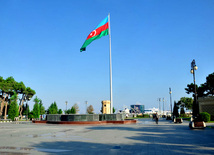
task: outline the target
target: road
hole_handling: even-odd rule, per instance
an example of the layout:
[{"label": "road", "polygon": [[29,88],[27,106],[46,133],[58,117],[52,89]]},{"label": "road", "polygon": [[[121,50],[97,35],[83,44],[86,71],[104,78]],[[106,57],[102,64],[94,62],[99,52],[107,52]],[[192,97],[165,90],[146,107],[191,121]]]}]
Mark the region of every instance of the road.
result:
[{"label": "road", "polygon": [[6,155],[21,154],[74,154],[76,155],[81,154],[85,155],[96,154],[133,154],[137,155],[146,154],[156,154],[161,155],[170,154],[182,154],[195,155],[199,154],[208,155],[214,154],[214,128],[207,128],[203,130],[200,129],[194,130],[189,129],[188,122],[185,121],[181,124],[176,124],[161,118],[158,125],[151,119],[141,119],[136,124],[114,125],[116,124],[100,125],[61,125],[39,124],[34,124],[30,122],[10,123],[0,123],[0,154]]}]

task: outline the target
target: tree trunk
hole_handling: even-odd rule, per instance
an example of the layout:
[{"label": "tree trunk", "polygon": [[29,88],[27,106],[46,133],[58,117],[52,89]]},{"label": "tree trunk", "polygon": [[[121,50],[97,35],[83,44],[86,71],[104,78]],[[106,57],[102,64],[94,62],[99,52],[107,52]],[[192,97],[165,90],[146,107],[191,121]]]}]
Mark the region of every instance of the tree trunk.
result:
[{"label": "tree trunk", "polygon": [[1,99],[1,107],[0,116],[4,115],[3,114],[3,111],[5,99],[5,97],[4,92],[2,96],[3,96],[3,99]]},{"label": "tree trunk", "polygon": [[4,106],[3,102],[4,103],[2,99],[0,101],[1,102],[0,113],[0,119],[2,115],[2,111]]},{"label": "tree trunk", "polygon": [[8,99],[9,95],[7,93],[6,96],[4,103],[5,107],[5,110],[4,119],[7,119],[7,111]]},{"label": "tree trunk", "polygon": [[1,119],[2,111],[2,106],[3,108],[2,102],[3,102],[1,98],[0,99],[1,104],[0,107],[0,117]]},{"label": "tree trunk", "polygon": [[19,107],[20,107],[20,113],[21,121],[23,117],[22,114],[24,102],[24,97],[25,99],[24,93],[20,102],[21,102],[21,103]]},{"label": "tree trunk", "polygon": [[4,119],[7,119],[7,115],[6,117],[7,111],[7,106],[8,102],[5,102],[5,110]]}]

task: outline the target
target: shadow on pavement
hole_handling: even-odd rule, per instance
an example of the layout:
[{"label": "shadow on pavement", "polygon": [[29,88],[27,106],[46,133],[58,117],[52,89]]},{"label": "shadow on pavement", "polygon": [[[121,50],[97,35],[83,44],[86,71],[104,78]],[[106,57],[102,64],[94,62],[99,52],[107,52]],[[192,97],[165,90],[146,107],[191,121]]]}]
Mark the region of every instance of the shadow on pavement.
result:
[{"label": "shadow on pavement", "polygon": [[[109,126],[96,126],[88,127],[86,128],[94,131],[101,130],[110,132],[119,131],[126,131],[128,135],[124,137],[129,140],[128,144],[121,141],[122,143],[116,144],[113,139],[111,144],[106,143],[92,142],[69,141],[45,142],[32,146],[38,151],[47,153],[66,154],[177,154],[214,154],[214,134],[212,129],[200,130],[190,130],[187,126],[183,125],[175,125],[173,124],[169,125],[165,121],[166,125],[141,125],[143,126],[135,125],[125,126],[121,125]],[[136,132],[136,136],[128,136],[130,131]],[[133,139],[132,143],[129,141]]]}]

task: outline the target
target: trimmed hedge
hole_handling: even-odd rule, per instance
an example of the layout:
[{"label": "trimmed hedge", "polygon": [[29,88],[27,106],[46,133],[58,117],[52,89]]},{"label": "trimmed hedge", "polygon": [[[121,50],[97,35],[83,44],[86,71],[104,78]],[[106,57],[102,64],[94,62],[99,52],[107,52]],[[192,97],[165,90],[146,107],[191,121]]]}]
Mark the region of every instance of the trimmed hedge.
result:
[{"label": "trimmed hedge", "polygon": [[150,118],[150,115],[148,114],[144,114],[142,115],[137,115],[137,117],[148,118]]},{"label": "trimmed hedge", "polygon": [[200,114],[202,121],[206,122],[210,121],[211,115],[210,114],[206,112],[204,112],[200,113]]},{"label": "trimmed hedge", "polygon": [[144,119],[145,118],[149,118],[151,116],[148,114],[143,114]]}]

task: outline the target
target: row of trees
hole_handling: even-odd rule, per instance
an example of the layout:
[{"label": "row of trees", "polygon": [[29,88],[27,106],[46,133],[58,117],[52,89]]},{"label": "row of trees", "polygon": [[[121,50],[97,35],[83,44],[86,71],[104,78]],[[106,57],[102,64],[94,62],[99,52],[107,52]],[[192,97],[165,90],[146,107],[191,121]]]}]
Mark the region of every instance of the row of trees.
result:
[{"label": "row of trees", "polygon": [[[52,103],[46,111],[45,110],[43,105],[42,104],[42,100],[41,100],[36,97],[34,100],[35,103],[33,108],[32,112],[29,113],[31,114],[30,118],[35,118],[35,119],[39,118],[39,115],[48,114],[61,114],[63,113],[62,109],[58,109],[57,103],[56,102]],[[77,114],[79,111],[79,107],[77,103],[76,103],[70,108],[72,109],[65,110],[65,114]],[[92,105],[90,105],[87,109],[87,113],[89,114],[93,114],[94,113],[94,109]]]},{"label": "row of trees", "polygon": [[[75,114],[79,112],[79,108],[78,104],[75,103],[71,108],[72,109],[65,110],[65,114]],[[94,114],[94,109],[92,105],[89,105],[87,108],[87,113],[90,114]]]},{"label": "row of trees", "polygon": [[[180,110],[180,114],[181,116],[185,116],[185,112],[184,108],[188,109],[186,110],[191,110],[193,108],[193,104],[194,100],[193,101],[194,96],[195,88],[193,83],[187,85],[187,88],[185,88],[187,94],[191,94],[192,93],[193,98],[191,97],[181,97],[179,101],[174,103],[173,113],[175,117],[179,117],[178,110],[179,108]],[[200,85],[201,86],[196,85],[196,89],[197,95],[196,94],[197,99],[199,97],[211,96],[214,96],[214,73],[210,74],[206,77],[206,82]]]},{"label": "row of trees", "polygon": [[[40,115],[47,114],[61,114],[63,113],[62,109],[58,109],[56,102],[52,103],[49,108],[46,111],[44,107],[41,98],[40,100],[37,96],[33,99],[34,103],[33,109],[31,112],[28,105],[23,103],[26,103],[31,100],[36,93],[35,90],[31,89],[30,87],[26,87],[24,83],[22,81],[20,82],[15,81],[15,80],[12,76],[5,79],[4,78],[0,76],[0,118],[2,118],[4,114],[4,119],[6,119],[8,114],[8,118],[14,120],[14,118],[20,116],[22,120],[23,119],[23,115],[27,115],[30,118],[36,118],[36,119],[40,117]],[[79,112],[79,109],[78,104],[74,104],[71,108],[65,111],[66,114],[75,114]],[[87,106],[87,112],[88,114],[92,114],[94,113],[94,109],[92,105]]]},{"label": "row of trees", "polygon": [[[206,82],[202,84],[199,87],[196,83],[196,87],[197,97],[212,96],[214,96],[214,73],[210,74],[206,77]],[[185,89],[187,94],[193,93],[193,98],[194,96],[194,84],[192,83],[190,84],[188,84],[186,89],[185,87]]]},{"label": "row of trees", "polygon": [[[23,108],[24,102],[26,102],[32,98],[35,94],[36,92],[32,89],[30,87],[26,87],[24,83],[22,81],[20,82],[15,81],[15,80],[12,76],[5,79],[4,78],[0,76],[0,119],[3,115],[3,111],[4,113],[4,119],[6,119],[7,114],[7,112],[9,116],[16,111],[16,108],[18,107],[18,113],[21,117],[22,119],[23,115]],[[16,104],[18,101],[19,99],[19,103],[16,107]],[[8,109],[8,105],[10,105],[9,107],[9,111]]]},{"label": "row of trees", "polygon": [[[55,102],[51,104],[47,110],[45,110],[45,107],[44,107],[41,99],[40,99],[36,96],[33,101],[34,101],[34,103],[33,110],[31,111],[29,110],[29,106],[23,106],[24,111],[23,114],[24,115],[28,116],[28,118],[33,119],[31,118],[38,119],[40,118],[40,115],[47,114],[61,114],[63,113],[62,109],[58,109],[57,103]],[[18,106],[17,101],[17,95],[13,95],[11,98],[11,101],[9,110],[8,114],[10,119],[14,120],[14,118],[19,116]],[[79,112],[79,108],[78,104],[74,104],[71,108],[66,111],[65,110],[65,114],[75,114]],[[88,114],[92,114],[95,112],[93,112],[94,110],[92,105],[91,105],[87,108],[87,112]]]}]

